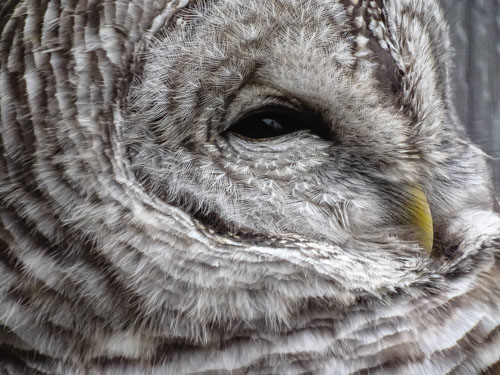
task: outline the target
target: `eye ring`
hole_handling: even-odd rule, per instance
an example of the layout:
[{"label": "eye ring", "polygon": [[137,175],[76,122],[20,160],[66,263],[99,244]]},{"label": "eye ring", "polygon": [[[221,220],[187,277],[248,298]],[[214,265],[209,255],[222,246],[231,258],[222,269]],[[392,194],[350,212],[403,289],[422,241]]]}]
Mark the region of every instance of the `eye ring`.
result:
[{"label": "eye ring", "polygon": [[251,112],[239,119],[228,128],[228,132],[235,134],[254,141],[263,141],[276,138],[302,130],[309,130],[314,133],[318,134],[317,130],[318,126],[322,122],[318,122],[317,116],[312,115],[310,116],[306,113],[295,110],[288,107],[278,106],[267,106]]}]

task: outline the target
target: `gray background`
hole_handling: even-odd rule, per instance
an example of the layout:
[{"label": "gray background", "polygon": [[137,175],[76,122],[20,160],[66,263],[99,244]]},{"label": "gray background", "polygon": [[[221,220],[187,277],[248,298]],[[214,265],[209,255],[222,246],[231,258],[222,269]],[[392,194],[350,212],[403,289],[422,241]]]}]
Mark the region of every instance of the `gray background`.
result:
[{"label": "gray background", "polygon": [[455,100],[460,118],[468,130],[471,139],[496,160],[491,161],[496,185],[497,196],[500,196],[500,0],[441,0],[442,5],[449,24],[451,39],[455,52],[455,68],[453,74],[454,80]]}]

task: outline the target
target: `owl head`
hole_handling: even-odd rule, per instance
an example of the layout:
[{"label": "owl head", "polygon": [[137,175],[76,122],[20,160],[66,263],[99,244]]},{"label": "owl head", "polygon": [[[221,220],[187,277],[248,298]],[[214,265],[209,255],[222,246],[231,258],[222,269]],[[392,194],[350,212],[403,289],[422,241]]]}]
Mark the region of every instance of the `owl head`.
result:
[{"label": "owl head", "polygon": [[500,358],[500,219],[485,154],[468,140],[453,108],[450,49],[443,13],[433,0],[256,0],[54,1],[9,3],[1,9],[0,99],[0,373],[3,365],[2,347],[15,354],[14,364],[48,373],[321,373],[328,374],[417,373],[479,373]]},{"label": "owl head", "polygon": [[[452,303],[456,279],[471,281],[481,259],[498,271],[491,240],[500,234],[490,174],[484,153],[467,140],[452,103],[450,46],[443,14],[433,1],[238,0],[229,2],[201,2],[178,12],[167,27],[159,30],[141,50],[133,66],[136,72],[122,106],[123,120],[119,127],[120,140],[134,178],[148,197],[188,216],[196,241],[209,241],[215,252],[209,256],[202,250],[194,252],[205,261],[195,274],[184,277],[186,283],[197,280],[201,290],[192,293],[189,314],[217,326],[216,332],[231,336],[233,330],[269,330],[266,340],[299,325],[307,326],[317,319],[334,319],[334,331],[363,326],[352,347],[382,344],[367,333],[368,327],[375,331],[382,320],[401,341],[403,326],[411,325],[409,346],[387,356],[439,357],[437,340],[461,346],[435,329],[444,323],[443,313]],[[498,287],[482,285],[496,290],[472,309],[498,305]],[[383,316],[411,315],[412,323],[388,323]],[[465,335],[470,333],[457,315],[448,325]],[[463,299],[481,293],[470,284],[461,291]],[[205,341],[215,333],[197,326],[194,331]],[[180,244],[177,252],[184,261],[194,262]],[[207,284],[221,288],[206,298]],[[349,350],[337,349],[332,351],[342,358]],[[481,320],[472,312],[470,322]],[[374,354],[369,361],[381,361]]]},{"label": "owl head", "polygon": [[451,102],[449,42],[443,17],[438,7],[425,1],[284,1],[265,1],[204,2],[179,13],[172,25],[158,32],[141,52],[136,75],[124,103],[125,119],[120,131],[130,164],[138,181],[149,194],[186,212],[199,223],[224,235],[251,238],[297,238],[321,240],[343,247],[354,241],[376,243],[398,251],[400,244],[411,247],[416,254],[442,253],[464,240],[464,232],[456,227],[474,225],[467,210],[480,207],[490,212],[495,202],[484,154],[466,139]]}]

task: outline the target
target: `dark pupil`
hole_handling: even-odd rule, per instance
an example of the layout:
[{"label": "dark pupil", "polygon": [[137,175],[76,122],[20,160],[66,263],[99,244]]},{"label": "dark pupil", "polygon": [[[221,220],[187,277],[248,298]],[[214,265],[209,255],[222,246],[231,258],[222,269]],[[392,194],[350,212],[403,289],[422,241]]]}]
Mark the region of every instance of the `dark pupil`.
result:
[{"label": "dark pupil", "polygon": [[254,114],[246,117],[234,124],[230,129],[231,132],[253,139],[261,139],[277,137],[302,129],[307,129],[300,115],[293,113],[286,113],[282,111],[267,111]]},{"label": "dark pupil", "polygon": [[264,118],[259,121],[261,121],[270,128],[277,132],[283,131],[284,128],[278,120],[271,118]]}]

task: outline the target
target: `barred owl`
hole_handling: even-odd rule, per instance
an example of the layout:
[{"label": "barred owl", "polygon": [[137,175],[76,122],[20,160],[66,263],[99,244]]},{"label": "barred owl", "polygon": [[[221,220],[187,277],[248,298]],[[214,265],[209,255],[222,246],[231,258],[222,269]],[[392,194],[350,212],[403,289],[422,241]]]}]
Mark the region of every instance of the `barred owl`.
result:
[{"label": "barred owl", "polygon": [[2,0],[0,11],[0,374],[475,374],[491,371],[500,356],[500,219],[485,155],[467,140],[452,103],[449,42],[442,12],[433,0]]}]

